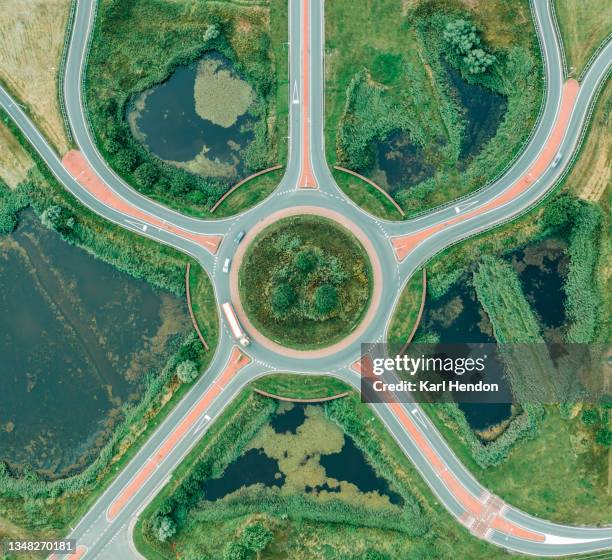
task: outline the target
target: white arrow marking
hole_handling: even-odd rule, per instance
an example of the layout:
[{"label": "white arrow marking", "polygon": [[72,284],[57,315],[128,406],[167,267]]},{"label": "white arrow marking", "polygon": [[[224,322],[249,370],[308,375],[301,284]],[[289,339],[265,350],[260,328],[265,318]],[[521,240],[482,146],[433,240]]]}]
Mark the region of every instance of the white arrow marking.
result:
[{"label": "white arrow marking", "polygon": [[424,427],[426,428],[427,426],[421,416],[418,409],[414,408],[411,412],[414,416],[417,421]]},{"label": "white arrow marking", "polygon": [[298,90],[297,81],[294,81],[294,86],[292,103],[294,104],[298,104],[299,103],[299,99]]},{"label": "white arrow marking", "polygon": [[144,232],[146,232],[148,227],[147,224],[145,224],[141,222],[130,220],[125,219],[125,222],[138,229]]},{"label": "white arrow marking", "polygon": [[199,432],[211,419],[210,415],[205,415],[201,421],[198,424],[195,430],[194,429],[194,434]]},{"label": "white arrow marking", "polygon": [[459,214],[461,212],[474,205],[478,203],[478,200],[473,200],[475,201],[470,202],[460,205],[458,205],[454,207],[455,213]]}]

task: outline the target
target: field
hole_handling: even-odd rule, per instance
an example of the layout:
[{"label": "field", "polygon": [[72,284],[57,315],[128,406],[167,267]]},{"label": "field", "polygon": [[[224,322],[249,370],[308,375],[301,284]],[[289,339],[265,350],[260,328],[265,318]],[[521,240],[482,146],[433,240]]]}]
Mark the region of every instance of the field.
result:
[{"label": "field", "polygon": [[33,0],[26,2],[19,0],[4,0],[0,16],[0,79],[21,102],[27,106],[36,123],[61,155],[68,150],[68,142],[58,104],[57,75],[64,42],[64,36],[71,0]]},{"label": "field", "polygon": [[346,384],[335,378],[330,376],[305,376],[293,374],[271,374],[260,378],[252,383],[252,387],[281,397],[296,399],[311,399],[324,398],[340,394],[350,389]]},{"label": "field", "polygon": [[[371,5],[368,10],[355,11],[353,2],[341,0],[326,5],[326,145],[328,161],[358,171],[388,190],[409,216],[444,203],[479,187],[496,177],[520,149],[535,122],[541,99],[541,62],[528,2],[461,2],[453,0],[402,2],[398,0],[385,0]],[[472,72],[444,38],[444,29],[461,18],[474,23],[482,48],[492,56],[489,69]],[[365,194],[353,198],[372,212],[372,200]]]},{"label": "field", "polygon": [[554,0],[555,9],[559,26],[561,33],[568,67],[569,75],[577,78],[584,69],[590,57],[597,49],[603,40],[609,35],[612,28],[612,5],[606,0]]},{"label": "field", "polygon": [[283,17],[282,12],[270,10],[269,4],[224,2],[218,3],[188,2],[189,10],[177,3],[154,0],[137,0],[130,10],[115,10],[110,2],[103,3],[96,25],[88,69],[86,88],[88,107],[98,145],[109,163],[129,182],[146,195],[183,212],[199,216],[209,216],[209,209],[234,182],[220,177],[205,177],[194,175],[155,156],[133,137],[124,117],[126,108],[137,95],[168,78],[174,71],[197,61],[205,54],[219,53],[228,60],[234,72],[242,78],[254,92],[254,100],[248,113],[254,117],[253,141],[239,154],[248,174],[278,163],[279,153],[278,148],[279,138],[287,134],[278,130],[287,120],[276,115],[277,90],[286,78],[277,75],[285,66],[280,61],[276,68],[276,57],[281,55],[277,41],[283,41],[282,24],[275,20]]},{"label": "field", "polygon": [[0,145],[2,148],[0,151],[0,178],[12,189],[26,179],[27,173],[33,166],[33,162],[8,129],[0,122]]},{"label": "field", "polygon": [[239,271],[240,300],[251,321],[262,333],[278,343],[295,348],[312,348],[328,346],[346,336],[356,328],[368,306],[372,284],[369,259],[361,243],[347,230],[331,220],[317,216],[304,215],[281,219],[258,234],[248,247]]}]

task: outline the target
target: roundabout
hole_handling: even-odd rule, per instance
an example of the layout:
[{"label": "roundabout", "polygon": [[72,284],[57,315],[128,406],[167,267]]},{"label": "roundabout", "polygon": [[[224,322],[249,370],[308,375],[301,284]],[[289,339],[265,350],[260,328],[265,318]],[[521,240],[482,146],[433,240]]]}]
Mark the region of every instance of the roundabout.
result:
[{"label": "roundabout", "polygon": [[235,253],[229,275],[230,298],[239,320],[253,339],[265,348],[288,357],[301,358],[318,358],[332,355],[355,344],[359,341],[379,309],[382,290],[382,268],[375,248],[364,232],[340,213],[315,206],[297,206],[275,212],[259,222],[248,231]]}]

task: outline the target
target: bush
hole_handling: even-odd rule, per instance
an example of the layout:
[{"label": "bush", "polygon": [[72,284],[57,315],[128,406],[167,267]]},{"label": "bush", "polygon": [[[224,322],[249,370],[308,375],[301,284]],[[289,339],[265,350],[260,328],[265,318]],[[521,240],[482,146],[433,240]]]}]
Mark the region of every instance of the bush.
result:
[{"label": "bush", "polygon": [[249,550],[256,552],[263,551],[271,541],[273,537],[273,533],[259,521],[246,527],[243,531],[240,541],[243,546]]},{"label": "bush", "polygon": [[274,287],[272,293],[271,303],[273,311],[282,317],[289,309],[295,301],[295,293],[293,289],[289,284],[284,283]]},{"label": "bush", "polygon": [[183,383],[189,383],[196,379],[199,373],[198,369],[196,365],[192,360],[186,360],[179,363],[176,369],[176,374],[179,380]]},{"label": "bush", "polygon": [[155,536],[159,542],[165,542],[173,536],[176,532],[176,524],[172,518],[165,516],[159,516],[153,519],[153,525],[152,529]]},{"label": "bush", "polygon": [[338,293],[335,287],[329,284],[325,284],[319,287],[318,287],[315,293],[315,305],[318,312],[322,314],[326,315],[333,311],[338,306]]},{"label": "bush", "polygon": [[599,424],[600,418],[598,410],[594,408],[589,408],[591,409],[586,409],[582,411],[581,419],[584,424],[588,426]]},{"label": "bush", "polygon": [[229,543],[226,547],[223,554],[223,560],[247,560],[247,551],[244,546],[240,543],[234,541]]}]

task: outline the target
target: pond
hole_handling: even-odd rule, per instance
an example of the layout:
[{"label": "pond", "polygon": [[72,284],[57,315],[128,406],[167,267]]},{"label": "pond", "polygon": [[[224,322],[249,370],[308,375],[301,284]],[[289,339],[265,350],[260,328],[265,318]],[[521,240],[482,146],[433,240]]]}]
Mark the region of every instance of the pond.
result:
[{"label": "pond", "polygon": [[[432,332],[438,334],[440,343],[495,343],[492,326],[489,319],[477,298],[476,291],[468,281],[466,274],[456,281],[443,296],[436,300],[428,296],[426,302],[422,319],[419,329],[419,333]],[[464,413],[469,424],[475,431],[483,431],[508,419],[512,413],[512,407],[510,403],[460,403],[459,406]],[[505,381],[500,379],[500,383]]]},{"label": "pond", "polygon": [[519,276],[525,296],[538,316],[543,327],[545,337],[551,341],[561,341],[559,330],[565,325],[565,293],[563,288],[569,263],[569,258],[566,253],[567,245],[558,239],[549,238],[526,246],[511,253],[508,257]]},{"label": "pond", "polygon": [[127,118],[134,136],[138,139],[154,154],[161,159],[203,176],[214,177],[235,178],[245,173],[244,150],[253,138],[253,128],[256,120],[249,112],[255,96],[251,87],[234,72],[230,62],[219,54],[204,56],[198,63],[177,68],[166,81],[140,94],[128,107]]},{"label": "pond", "polygon": [[368,173],[368,177],[392,195],[399,190],[413,186],[434,175],[436,166],[428,163],[425,150],[421,147],[411,142],[409,135],[403,131],[395,131],[385,139],[375,143],[375,163],[373,167]]},{"label": "pond", "polygon": [[322,405],[282,403],[267,425],[260,430],[245,452],[228,466],[219,478],[206,480],[203,486],[203,497],[210,501],[219,499],[241,488],[259,484],[288,493],[302,492],[316,496],[323,494],[333,494],[340,499],[347,499],[353,503],[374,498],[374,503],[403,505],[403,498],[390,488],[389,482],[378,475],[351,438],[345,435],[338,426],[326,418]]},{"label": "pond", "polygon": [[486,142],[493,138],[507,110],[507,98],[487,88],[477,84],[471,84],[462,78],[461,73],[450,65],[444,63],[452,90],[464,116],[465,124],[464,136],[460,147],[459,168],[465,168],[470,159],[480,152]]},{"label": "pond", "polygon": [[163,362],[167,341],[190,324],[184,302],[174,297],[154,291],[146,282],[136,280],[95,258],[83,250],[64,242],[58,234],[42,226],[33,211],[27,210],[20,214],[19,226],[11,235],[0,238],[0,351],[2,358],[0,369],[0,458],[18,470],[27,463],[48,478],[68,475],[80,471],[93,460],[121,418],[120,408],[124,403],[137,401],[141,393],[143,372],[158,369]]}]

